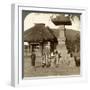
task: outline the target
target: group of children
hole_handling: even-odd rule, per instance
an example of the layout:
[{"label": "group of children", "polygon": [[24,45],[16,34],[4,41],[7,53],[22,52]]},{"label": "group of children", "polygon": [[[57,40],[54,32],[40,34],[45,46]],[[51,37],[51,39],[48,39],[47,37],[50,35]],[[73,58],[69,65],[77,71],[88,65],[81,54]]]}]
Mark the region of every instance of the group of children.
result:
[{"label": "group of children", "polygon": [[[42,55],[42,59],[41,63],[43,68],[46,67],[54,66],[58,67],[60,58],[61,57],[60,53],[57,52],[59,51],[55,51],[51,53],[43,53]],[[35,67],[36,55],[33,51],[32,53],[31,58],[31,65]]]},{"label": "group of children", "polygon": [[60,58],[61,57],[60,53],[57,52],[59,51],[54,51],[56,52],[48,53],[49,54],[45,53],[43,54],[42,57],[42,65],[43,69],[45,67],[55,66],[58,67]]}]

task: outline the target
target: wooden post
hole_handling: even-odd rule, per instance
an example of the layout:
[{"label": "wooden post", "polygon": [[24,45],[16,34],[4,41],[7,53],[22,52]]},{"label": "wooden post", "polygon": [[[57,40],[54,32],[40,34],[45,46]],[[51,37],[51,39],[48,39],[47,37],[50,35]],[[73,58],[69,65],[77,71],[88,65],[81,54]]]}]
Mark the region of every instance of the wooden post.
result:
[{"label": "wooden post", "polygon": [[64,26],[64,30],[65,40],[65,45],[66,43],[66,35],[65,30],[66,32],[65,24]]},{"label": "wooden post", "polygon": [[29,44],[28,51],[28,56],[30,53],[30,42],[27,43]]},{"label": "wooden post", "polygon": [[41,42],[40,44],[41,54],[42,57],[43,53],[44,49],[43,51],[44,47],[43,42]]}]

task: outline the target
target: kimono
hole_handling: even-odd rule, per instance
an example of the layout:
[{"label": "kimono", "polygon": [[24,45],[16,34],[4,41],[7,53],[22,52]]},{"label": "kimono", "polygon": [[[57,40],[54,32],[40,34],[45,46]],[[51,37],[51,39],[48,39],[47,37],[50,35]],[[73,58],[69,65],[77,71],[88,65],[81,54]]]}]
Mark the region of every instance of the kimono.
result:
[{"label": "kimono", "polygon": [[35,66],[36,55],[33,53],[32,52],[31,59],[31,65],[34,66]]}]

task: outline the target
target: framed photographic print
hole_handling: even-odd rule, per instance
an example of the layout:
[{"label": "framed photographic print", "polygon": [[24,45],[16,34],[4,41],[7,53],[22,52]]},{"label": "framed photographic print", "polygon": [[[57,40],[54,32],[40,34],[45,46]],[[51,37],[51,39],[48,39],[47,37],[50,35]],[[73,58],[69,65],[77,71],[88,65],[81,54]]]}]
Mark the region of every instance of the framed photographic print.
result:
[{"label": "framed photographic print", "polygon": [[[84,8],[62,7],[40,7],[25,5],[19,4],[16,4],[12,5],[12,21],[11,25],[12,29],[12,68],[11,82],[13,86],[25,85],[29,85],[33,83],[33,84],[37,83],[38,80],[45,80],[45,78],[51,79],[56,78],[62,83],[63,82],[67,82],[71,81],[72,82],[85,80],[86,70],[86,62],[87,61],[83,60],[83,50],[84,44],[82,35],[85,28],[86,11]],[[43,82],[44,81],[40,82],[43,83]]]}]

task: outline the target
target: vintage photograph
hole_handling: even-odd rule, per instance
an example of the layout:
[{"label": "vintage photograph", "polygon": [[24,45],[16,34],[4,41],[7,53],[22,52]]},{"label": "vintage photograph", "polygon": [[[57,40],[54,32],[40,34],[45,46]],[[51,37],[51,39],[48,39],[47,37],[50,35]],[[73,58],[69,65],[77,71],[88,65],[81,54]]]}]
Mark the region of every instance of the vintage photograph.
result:
[{"label": "vintage photograph", "polygon": [[76,13],[69,13],[51,12],[33,11],[26,10],[22,10],[22,20],[23,42],[23,77],[38,77],[57,76],[61,76],[76,75],[80,75],[80,62],[81,64],[80,57],[80,14]]}]

